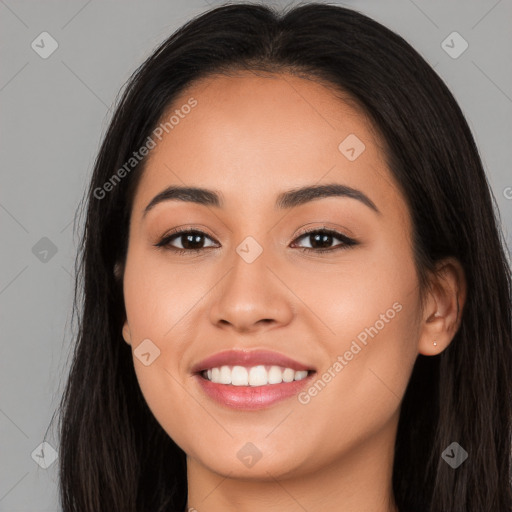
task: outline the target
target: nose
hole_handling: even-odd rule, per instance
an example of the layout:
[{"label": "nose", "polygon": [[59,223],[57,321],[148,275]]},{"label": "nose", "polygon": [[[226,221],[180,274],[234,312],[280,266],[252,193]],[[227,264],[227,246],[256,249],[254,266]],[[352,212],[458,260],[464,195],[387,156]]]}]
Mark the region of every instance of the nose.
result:
[{"label": "nose", "polygon": [[210,320],[216,326],[225,329],[232,329],[239,333],[255,332],[264,329],[269,329],[288,324],[294,316],[294,309],[292,305],[293,295],[283,283],[283,278],[278,278],[276,270],[268,268],[264,251],[255,261],[248,263],[236,254],[231,268],[217,286],[217,291],[213,299],[210,311]]}]

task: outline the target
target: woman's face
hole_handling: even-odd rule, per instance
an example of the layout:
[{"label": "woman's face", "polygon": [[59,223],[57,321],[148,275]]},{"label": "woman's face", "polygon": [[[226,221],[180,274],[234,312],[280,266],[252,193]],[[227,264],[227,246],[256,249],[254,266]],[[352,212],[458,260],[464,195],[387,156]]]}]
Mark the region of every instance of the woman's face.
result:
[{"label": "woman's face", "polygon": [[[384,160],[383,150],[367,118],[323,85],[287,74],[264,77],[245,72],[236,77],[216,76],[190,86],[172,105],[177,117],[152,150],[135,196],[130,223],[128,250],[123,284],[127,319],[122,334],[133,350],[135,370],[144,397],[158,422],[195,464],[219,474],[261,479],[306,474],[339,460],[355,460],[354,453],[391,453],[401,401],[417,355],[421,321],[418,280],[413,258],[410,214]],[[202,188],[218,195],[218,205],[208,193],[199,196],[205,203],[186,194],[164,198],[145,210],[155,197],[169,187]],[[233,350],[231,356],[200,364],[210,356]],[[203,232],[168,237],[174,228]],[[294,195],[301,188],[331,186]],[[252,360],[241,357],[259,351]],[[167,246],[156,246],[167,236]]]}]

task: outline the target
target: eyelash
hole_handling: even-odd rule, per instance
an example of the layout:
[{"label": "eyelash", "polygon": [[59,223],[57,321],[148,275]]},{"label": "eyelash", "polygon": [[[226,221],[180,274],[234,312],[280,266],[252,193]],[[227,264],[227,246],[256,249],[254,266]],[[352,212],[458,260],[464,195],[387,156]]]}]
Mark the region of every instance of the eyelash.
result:
[{"label": "eyelash", "polygon": [[[343,243],[340,245],[325,249],[319,249],[303,247],[298,249],[304,252],[326,253],[349,248],[359,244],[356,240],[350,238],[336,231],[325,228],[317,228],[299,234],[295,240],[298,240],[314,234],[327,234],[339,239]],[[208,238],[212,239],[208,234],[200,230],[187,228],[183,229],[178,228],[178,229],[172,231],[162,238],[158,243],[154,244],[157,247],[172,251],[177,254],[181,255],[199,252],[209,248],[207,247],[192,249],[182,249],[171,246],[170,242],[179,237],[186,234],[203,235]]]}]

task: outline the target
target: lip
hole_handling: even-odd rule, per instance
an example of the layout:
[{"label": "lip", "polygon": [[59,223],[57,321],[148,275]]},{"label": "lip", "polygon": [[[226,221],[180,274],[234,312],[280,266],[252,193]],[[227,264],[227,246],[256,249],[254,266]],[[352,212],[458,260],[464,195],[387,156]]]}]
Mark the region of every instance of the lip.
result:
[{"label": "lip", "polygon": [[[215,354],[201,361],[193,366],[192,371],[199,386],[204,393],[217,403],[232,409],[243,411],[252,411],[264,408],[297,395],[301,389],[310,384],[316,371],[313,367],[306,365],[279,353],[265,350],[227,350]],[[302,380],[276,384],[269,384],[262,386],[238,386],[214,383],[205,378],[200,374],[205,370],[226,365],[250,367],[260,365],[274,365],[292,369],[296,371],[306,370],[310,373]]]},{"label": "lip", "polygon": [[220,367],[224,365],[241,366],[248,367],[260,365],[274,365],[292,369],[296,371],[304,370],[315,371],[315,368],[292,359],[282,354],[276,352],[265,350],[226,350],[210,356],[196,364],[192,368],[192,373],[199,373],[205,370],[216,367]]},{"label": "lip", "polygon": [[297,395],[305,386],[310,384],[316,372],[311,372],[308,376],[301,380],[278,384],[270,384],[262,386],[237,386],[213,383],[199,374],[195,374],[194,376],[203,392],[217,403],[224,406],[241,411],[252,411],[262,409]]}]

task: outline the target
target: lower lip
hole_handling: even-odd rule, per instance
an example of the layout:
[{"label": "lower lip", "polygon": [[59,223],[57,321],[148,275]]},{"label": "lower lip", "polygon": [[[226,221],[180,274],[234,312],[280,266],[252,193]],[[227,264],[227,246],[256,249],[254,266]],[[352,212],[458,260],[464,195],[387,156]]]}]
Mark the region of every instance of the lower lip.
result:
[{"label": "lower lip", "polygon": [[297,395],[303,387],[309,384],[315,372],[311,372],[307,377],[299,381],[293,381],[288,383],[272,384],[261,386],[237,386],[214,383],[198,374],[195,375],[203,391],[216,402],[234,409],[243,410],[258,410],[273,405],[273,404]]}]

